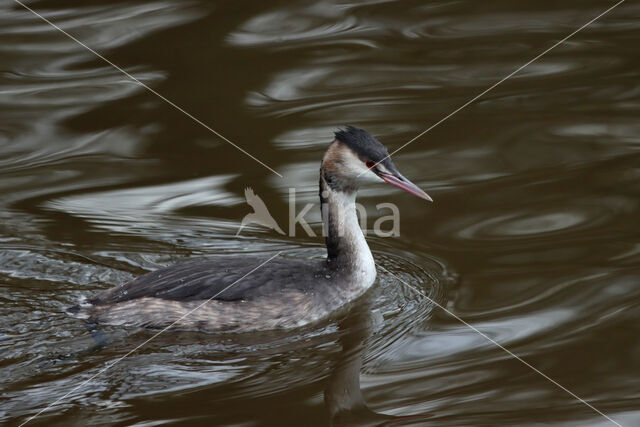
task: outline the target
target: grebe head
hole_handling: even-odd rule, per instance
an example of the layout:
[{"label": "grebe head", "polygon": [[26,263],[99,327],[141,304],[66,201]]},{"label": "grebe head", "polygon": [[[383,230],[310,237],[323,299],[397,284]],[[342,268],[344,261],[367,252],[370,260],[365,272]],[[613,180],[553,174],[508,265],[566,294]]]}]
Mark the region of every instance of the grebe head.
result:
[{"label": "grebe head", "polygon": [[323,158],[321,173],[328,186],[334,191],[353,193],[357,191],[361,184],[383,182],[390,184],[425,200],[432,201],[430,196],[402,175],[395,166],[386,148],[376,139],[364,130],[348,125],[345,130],[341,130],[335,133],[335,139],[329,147]]}]

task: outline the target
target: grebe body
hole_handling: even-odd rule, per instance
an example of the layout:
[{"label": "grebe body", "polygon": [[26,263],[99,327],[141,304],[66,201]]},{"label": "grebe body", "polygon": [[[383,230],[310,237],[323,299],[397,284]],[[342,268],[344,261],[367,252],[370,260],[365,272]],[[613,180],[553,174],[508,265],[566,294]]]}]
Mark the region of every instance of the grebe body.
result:
[{"label": "grebe body", "polygon": [[324,155],[320,170],[319,188],[322,214],[326,237],[327,260],[310,263],[286,258],[276,258],[266,263],[267,258],[249,257],[222,258],[187,262],[154,271],[120,286],[102,292],[88,300],[88,304],[73,307],[71,311],[79,313],[97,323],[155,328],[171,326],[176,329],[212,332],[243,332],[295,328],[315,322],[328,316],[365,293],[376,280],[375,262],[360,228],[354,205],[358,188],[365,183],[386,182],[424,199],[431,200],[429,196],[401,175],[392,162],[385,147],[364,130],[350,126],[338,132]]}]

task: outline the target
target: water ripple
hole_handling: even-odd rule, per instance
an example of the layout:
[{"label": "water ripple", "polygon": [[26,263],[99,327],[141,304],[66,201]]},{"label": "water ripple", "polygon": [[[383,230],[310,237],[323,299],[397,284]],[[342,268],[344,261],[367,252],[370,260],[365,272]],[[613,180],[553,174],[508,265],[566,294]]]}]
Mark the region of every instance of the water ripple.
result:
[{"label": "water ripple", "polygon": [[359,37],[369,36],[376,33],[376,28],[359,21],[352,16],[344,15],[347,8],[344,4],[339,6],[334,1],[324,1],[320,2],[311,2],[301,7],[290,7],[268,12],[254,17],[243,24],[236,30],[228,35],[227,42],[233,45],[248,46],[274,45],[291,48],[298,43],[309,43],[334,39],[339,43],[348,43],[350,38],[357,42]]}]

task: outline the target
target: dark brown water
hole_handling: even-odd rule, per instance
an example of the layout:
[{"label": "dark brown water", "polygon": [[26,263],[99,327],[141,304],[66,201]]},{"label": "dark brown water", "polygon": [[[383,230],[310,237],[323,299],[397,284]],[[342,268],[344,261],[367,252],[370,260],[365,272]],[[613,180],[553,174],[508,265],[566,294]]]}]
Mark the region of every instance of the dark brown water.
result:
[{"label": "dark brown water", "polygon": [[[62,311],[85,296],[161,266],[200,256],[260,253],[312,258],[322,255],[322,241],[303,235],[290,239],[254,226],[235,237],[241,218],[251,211],[244,201],[244,188],[250,186],[265,200],[278,223],[288,224],[288,189],[294,186],[299,205],[316,201],[318,162],[336,127],[348,123],[363,126],[393,150],[613,4],[606,1],[265,2],[143,1],[36,1],[27,4],[281,173],[280,179],[12,1],[0,2],[0,424],[19,425],[151,337],[152,332],[113,327],[102,330],[110,342],[100,350],[83,324]],[[436,199],[431,205],[381,186],[364,190],[360,197],[373,221],[377,203],[394,202],[401,210],[400,238],[368,238],[378,264],[412,286],[408,286],[381,269],[375,289],[351,311],[318,326],[291,333],[230,337],[169,331],[78,389],[30,423],[46,425],[158,425],[324,425],[339,408],[355,409],[335,419],[347,425],[615,425],[429,302],[429,296],[624,426],[640,425],[640,109],[640,2],[627,2],[395,155],[395,165]],[[317,212],[307,217],[319,231]]]}]

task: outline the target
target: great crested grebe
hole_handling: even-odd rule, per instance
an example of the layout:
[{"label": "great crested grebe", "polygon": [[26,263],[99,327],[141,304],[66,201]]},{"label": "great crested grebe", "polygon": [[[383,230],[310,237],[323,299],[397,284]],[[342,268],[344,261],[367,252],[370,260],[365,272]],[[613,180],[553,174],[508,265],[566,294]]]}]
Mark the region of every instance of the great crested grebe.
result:
[{"label": "great crested grebe", "polygon": [[[295,328],[321,319],[363,294],[374,282],[376,275],[375,262],[359,225],[354,204],[358,188],[365,183],[385,182],[402,189],[418,197],[431,201],[428,195],[400,174],[382,144],[364,130],[349,126],[344,130],[336,132],[334,141],[330,143],[321,163],[319,185],[321,209],[326,235],[327,259],[320,262],[306,262],[289,259],[276,258],[247,275],[267,259],[255,257],[222,258],[187,262],[155,271],[112,289],[104,291],[89,299],[87,304],[73,307],[71,311],[80,313],[97,323],[156,328],[166,327],[174,323],[176,329],[212,332],[241,332]],[[199,306],[203,306],[188,315],[184,315]]]}]

